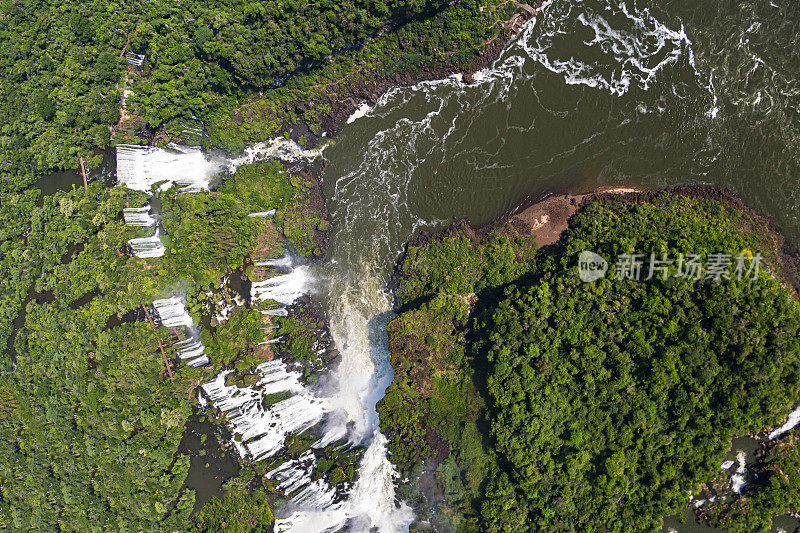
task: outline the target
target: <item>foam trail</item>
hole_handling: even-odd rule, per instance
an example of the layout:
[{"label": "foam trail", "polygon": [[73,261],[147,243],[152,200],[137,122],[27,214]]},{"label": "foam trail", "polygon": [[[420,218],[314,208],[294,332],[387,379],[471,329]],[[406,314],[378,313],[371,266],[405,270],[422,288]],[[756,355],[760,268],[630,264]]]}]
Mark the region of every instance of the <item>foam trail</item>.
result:
[{"label": "foam trail", "polygon": [[141,258],[155,258],[162,257],[164,254],[166,249],[160,239],[160,234],[159,230],[157,230],[151,237],[136,238],[129,240],[128,243],[131,247],[135,256]]},{"label": "foam trail", "polygon": [[787,420],[785,424],[771,432],[769,435],[769,439],[773,439],[778,437],[789,431],[795,427],[800,423],[800,407],[798,407],[790,413]]},{"label": "foam trail", "polygon": [[308,265],[304,265],[293,269],[290,273],[273,277],[260,282],[253,283],[251,290],[251,296],[259,301],[273,300],[283,305],[290,305],[303,295],[309,293],[311,286],[312,278],[310,274]]},{"label": "foam trail", "polygon": [[231,172],[235,172],[238,167],[260,161],[264,161],[270,159],[277,159],[288,162],[295,162],[303,160],[310,161],[322,156],[325,146],[320,146],[320,148],[309,150],[301,148],[295,141],[289,140],[283,137],[278,137],[252,146],[245,149],[245,153],[239,157],[230,159],[227,164],[228,168]]},{"label": "foam trail", "polygon": [[207,157],[199,148],[174,145],[169,146],[170,150],[160,148],[131,145],[118,145],[117,150],[117,174],[119,183],[131,189],[143,191],[150,191],[156,183],[163,181],[162,190],[173,185],[179,186],[183,192],[195,192],[210,188],[214,178],[225,168],[224,160],[216,157]]},{"label": "foam trail", "polygon": [[[707,116],[716,117],[717,111],[713,80],[697,70],[692,43],[682,25],[679,29],[671,29],[657,19],[648,8],[631,8],[624,1],[616,3],[610,2],[598,6],[561,2],[548,2],[541,9],[541,24],[536,28],[531,24],[526,27],[516,44],[524,53],[549,71],[563,76],[567,85],[581,85],[606,90],[618,96],[624,95],[632,88],[649,89],[660,72],[686,58],[700,85],[707,89],[713,100]],[[574,38],[587,33],[593,34],[592,39],[581,41]],[[576,54],[575,43],[581,43],[584,49]],[[582,57],[593,58],[583,62]]]},{"label": "foam trail", "polygon": [[150,205],[137,208],[125,208],[123,211],[124,220],[127,225],[138,227],[147,227],[156,225],[156,220],[154,216],[150,215]]}]

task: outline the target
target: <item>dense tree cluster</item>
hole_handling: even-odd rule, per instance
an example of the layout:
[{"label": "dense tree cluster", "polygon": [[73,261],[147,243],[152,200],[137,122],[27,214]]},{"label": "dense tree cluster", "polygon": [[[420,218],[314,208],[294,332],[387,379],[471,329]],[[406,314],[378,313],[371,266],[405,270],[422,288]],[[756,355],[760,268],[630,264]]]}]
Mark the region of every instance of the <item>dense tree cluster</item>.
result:
[{"label": "dense tree cluster", "polygon": [[[451,509],[464,528],[488,531],[625,531],[658,529],[661,518],[684,507],[689,490],[697,493],[701,483],[714,478],[733,437],[779,424],[800,393],[800,304],[764,269],[757,279],[693,280],[678,277],[674,266],[667,277],[640,281],[605,278],[586,284],[577,276],[577,257],[585,249],[612,258],[621,253],[761,253],[768,257],[769,273],[781,271],[767,228],[723,202],[664,194],[646,202],[595,202],[580,210],[559,242],[538,252],[520,277],[503,285],[487,286],[471,300],[457,274],[439,278],[436,272],[474,271],[468,258],[487,254],[491,239],[471,243],[475,251],[445,255],[420,269],[419,258],[444,249],[440,241],[412,248],[400,268],[402,301],[417,300],[413,308],[399,316],[390,327],[393,366],[400,380],[388,390],[380,412],[399,465],[406,473],[438,455],[437,479],[444,486]],[[469,374],[476,405],[486,406],[478,416],[442,403],[445,383],[459,383],[458,373]],[[468,435],[475,430],[490,444],[479,453],[465,454],[453,432]],[[483,492],[465,500],[463,491],[453,491],[453,474],[464,485],[484,483]],[[476,457],[486,456],[483,479],[471,469]],[[465,238],[457,234],[444,239],[455,252]],[[490,275],[494,265],[487,260],[475,280]],[[415,387],[414,376],[427,376],[428,387]],[[776,476],[773,486],[789,483]],[[414,409],[402,413],[404,401]],[[770,508],[794,510],[790,504]]]},{"label": "dense tree cluster", "polygon": [[[115,141],[137,139],[131,131],[115,129],[121,117],[121,104],[125,94],[128,109],[154,130],[175,122],[170,128],[180,130],[180,120],[198,117],[209,122],[225,121],[227,114],[245,102],[258,98],[265,89],[283,86],[290,75],[307,78],[338,56],[359,48],[387,29],[436,18],[444,8],[447,33],[438,23],[436,31],[414,31],[401,44],[394,31],[378,39],[386,41],[363,56],[343,58],[345,71],[376,57],[388,59],[387,67],[401,57],[419,60],[430,51],[455,43],[470,48],[483,38],[491,22],[474,1],[452,7],[442,0],[358,0],[313,2],[290,0],[244,0],[204,2],[193,0],[176,4],[154,0],[133,3],[73,2],[50,3],[43,0],[8,0],[0,3],[0,166],[4,188],[22,188],[31,184],[37,175],[59,168],[76,168],[78,155],[83,155],[93,167],[100,159],[93,156],[92,148],[107,148]],[[125,58],[133,53],[146,57],[140,69],[129,65]],[[311,94],[290,96],[292,109]],[[317,92],[334,80],[311,80]],[[272,104],[287,98],[283,93],[265,95]],[[215,136],[225,138],[224,124]],[[403,71],[414,65],[397,65]]]},{"label": "dense tree cluster", "polygon": [[[195,493],[184,485],[190,465],[188,456],[178,452],[185,424],[196,401],[194,389],[212,369],[194,368],[178,363],[176,342],[184,338],[184,333],[153,325],[132,313],[156,299],[183,293],[197,324],[206,308],[209,287],[217,291],[227,269],[240,267],[268,224],[247,214],[273,206],[283,210],[303,204],[307,198],[281,165],[273,163],[242,167],[239,173],[227,177],[218,191],[177,194],[174,189],[161,192],[165,235],[170,250],[161,258],[142,260],[125,253],[128,239],[153,232],[153,228],[128,227],[120,215],[123,207],[143,205],[146,196],[120,187],[107,188],[99,182],[43,198],[37,206],[38,190],[15,194],[22,201],[1,204],[5,231],[19,238],[4,241],[0,253],[1,278],[12,290],[2,292],[2,339],[4,351],[0,381],[0,526],[16,530],[40,529],[189,530],[198,525],[191,517]],[[250,373],[258,362],[253,349],[263,338],[262,314],[238,307],[223,324],[216,321],[202,331],[211,368],[232,367]],[[271,524],[270,508],[262,496],[244,496],[258,506],[258,524]],[[169,381],[159,343],[165,348],[175,380]],[[273,231],[273,253],[281,255],[283,236]],[[240,496],[234,495],[218,503],[224,507]],[[234,236],[219,229],[238,228]]]},{"label": "dense tree cluster", "polygon": [[110,141],[110,126],[119,121],[121,93],[117,84],[124,70],[124,60],[119,57],[126,40],[126,34],[133,28],[135,16],[125,8],[103,2],[47,2],[40,0],[0,2],[0,170],[3,188],[18,188],[30,185],[37,175],[58,168],[75,168],[78,155],[91,156],[91,147],[106,147]]}]

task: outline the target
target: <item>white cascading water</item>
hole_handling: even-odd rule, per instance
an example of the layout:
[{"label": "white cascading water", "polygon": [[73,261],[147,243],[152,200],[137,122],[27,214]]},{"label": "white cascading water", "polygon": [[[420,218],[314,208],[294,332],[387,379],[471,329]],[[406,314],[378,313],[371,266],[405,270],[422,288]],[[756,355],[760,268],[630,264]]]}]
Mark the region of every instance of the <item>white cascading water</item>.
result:
[{"label": "white cascading water", "polygon": [[199,148],[185,146],[171,145],[166,149],[154,147],[130,145],[118,145],[117,150],[117,175],[119,183],[130,189],[149,192],[156,183],[163,182],[162,189],[176,185],[184,192],[195,192],[210,188],[214,179],[226,167],[224,157],[207,157]]},{"label": "white cascading water", "polygon": [[[214,380],[202,386],[202,390],[214,406],[218,408],[225,414],[233,433],[241,435],[241,441],[233,440],[240,454],[258,460],[270,457],[283,448],[285,439],[288,435],[304,431],[319,422],[328,409],[328,404],[322,399],[316,398],[300,383],[301,373],[290,370],[280,359],[261,364],[258,368],[262,378],[255,384],[245,388],[240,388],[235,385],[225,386],[225,378],[231,371],[225,371],[216,376]],[[292,396],[265,409],[262,402],[265,396],[288,391]]]},{"label": "white cascading water", "polygon": [[737,460],[738,464],[736,472],[731,477],[731,487],[734,492],[738,494],[740,493],[742,488],[746,485],[745,475],[746,471],[746,453],[742,450],[737,450]]},{"label": "white cascading water", "polygon": [[790,413],[786,422],[781,426],[772,431],[769,435],[769,439],[773,439],[779,437],[785,433],[789,431],[795,427],[800,423],[800,407],[797,407]]},{"label": "white cascading water", "polygon": [[139,238],[130,239],[128,242],[135,256],[141,258],[155,258],[162,257],[166,250],[160,238],[160,232],[157,228],[155,232],[152,236]]},{"label": "white cascading water", "polygon": [[179,350],[178,354],[181,360],[185,360],[188,366],[203,366],[209,362],[209,358],[204,353],[205,346],[200,342],[198,332],[193,331],[191,335],[182,341],[178,341]]},{"label": "white cascading water", "polygon": [[193,327],[193,320],[185,308],[183,298],[175,296],[168,298],[154,300],[153,305],[156,310],[163,325],[167,327]]},{"label": "white cascading water", "polygon": [[125,208],[123,211],[124,220],[127,225],[137,227],[148,227],[156,225],[156,218],[149,213],[150,209],[149,205],[137,208]]},{"label": "white cascading water", "polygon": [[269,300],[273,300],[285,306],[290,305],[303,295],[310,294],[312,278],[307,264],[293,269],[287,274],[275,276],[262,281],[253,283],[251,289],[251,297],[261,301]]},{"label": "white cascading water", "polygon": [[277,210],[275,209],[269,209],[269,210],[262,212],[257,212],[251,213],[247,216],[254,218],[260,218],[267,217],[271,216],[275,214]]},{"label": "white cascading water", "polygon": [[280,258],[257,261],[254,266],[264,266],[276,268],[281,269],[288,269],[292,267],[293,261],[291,256],[287,253]]},{"label": "white cascading water", "polygon": [[[130,239],[128,243],[136,257],[143,258],[155,258],[162,257],[166,250],[161,241],[159,229],[157,227],[153,235],[146,237]],[[155,217],[150,214],[150,205],[136,208],[125,208],[123,211],[124,222],[128,225],[134,227],[151,227],[156,225],[157,221]]]},{"label": "white cascading water", "polygon": [[312,450],[307,450],[296,461],[287,461],[268,473],[268,477],[276,479],[278,483],[278,488],[285,494],[290,497],[294,505],[307,506],[312,506],[316,508],[327,508],[333,506],[335,501],[335,493],[323,477],[312,481],[312,474],[316,461]]},{"label": "white cascading water", "polygon": [[187,338],[177,343],[179,357],[191,366],[202,366],[210,361],[204,353],[204,347],[199,339],[199,333],[189,313],[186,311],[183,298],[175,296],[168,298],[154,300],[153,305],[163,325],[167,327],[182,327],[187,328],[189,332]]},{"label": "white cascading water", "polygon": [[284,317],[288,316],[288,310],[282,307],[281,308],[277,308],[265,310],[262,310],[261,313],[269,316]]}]

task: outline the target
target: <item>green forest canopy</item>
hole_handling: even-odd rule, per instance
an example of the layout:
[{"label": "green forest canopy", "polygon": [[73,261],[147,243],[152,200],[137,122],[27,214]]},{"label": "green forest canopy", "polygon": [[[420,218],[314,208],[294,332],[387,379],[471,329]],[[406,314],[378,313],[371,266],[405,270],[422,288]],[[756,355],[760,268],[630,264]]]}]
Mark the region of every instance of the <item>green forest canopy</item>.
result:
[{"label": "green forest canopy", "polygon": [[[690,280],[674,277],[637,281],[606,278],[588,284],[577,276],[577,256],[587,249],[609,258],[622,253],[667,254],[762,252],[772,273],[779,267],[766,227],[722,202],[664,194],[645,204],[625,201],[589,204],[572,219],[570,228],[555,246],[540,250],[522,269],[518,261],[530,241],[508,229],[498,230],[471,247],[463,231],[409,250],[401,265],[401,302],[417,302],[390,325],[395,380],[381,405],[381,421],[394,437],[390,447],[403,472],[411,472],[440,448],[436,441],[443,438],[449,451],[435,473],[462,527],[487,531],[645,531],[659,528],[661,517],[683,509],[689,492],[715,477],[732,438],[780,424],[800,393],[800,304],[764,269],[756,280]],[[478,414],[439,399],[453,397],[453,391],[485,409]],[[522,275],[511,282],[490,275],[503,263]],[[477,437],[461,443],[462,435],[482,434],[487,447]],[[423,377],[424,386],[414,385],[414,372]],[[476,251],[484,267],[476,274]],[[470,293],[477,293],[468,319]],[[450,273],[437,282],[435,276],[439,271]],[[487,466],[476,471],[475,461]]]},{"label": "green forest canopy", "polygon": [[[159,0],[133,2],[2,0],[0,6],[0,171],[3,190],[29,186],[37,175],[59,168],[76,168],[78,155],[91,159],[93,147],[108,148],[115,133],[125,137],[131,132],[115,132],[124,91],[132,91],[125,102],[154,131],[174,120],[196,117],[224,125],[214,131],[223,139],[234,126],[226,121],[233,108],[287,82],[289,74],[313,72],[330,63],[330,59],[362,47],[383,29],[402,28],[410,21],[423,21],[404,41],[402,51],[395,31],[381,37],[385,42],[362,56],[346,58],[341,68],[345,71],[376,56],[387,56],[390,63],[407,56],[413,64],[437,47],[473,47],[481,42],[494,21],[487,18],[496,6],[481,12],[476,0],[465,0],[452,6],[443,0],[350,0],[342,1],[252,0],[163,2]],[[129,74],[124,53],[144,54],[147,58],[142,71]],[[314,80],[311,93],[293,98],[310,99],[333,80]],[[260,136],[281,134],[273,126],[265,129],[249,124]],[[292,114],[299,101],[283,102]],[[286,98],[277,92],[263,97],[268,100]],[[425,26],[430,19],[438,19],[435,28]],[[330,113],[330,109],[318,109],[318,114]]]},{"label": "green forest canopy", "polygon": [[[210,363],[201,369],[173,363],[174,382],[168,381],[158,343],[164,344],[169,359],[176,361],[175,334],[162,326],[155,329],[146,321],[120,319],[156,299],[183,293],[197,324],[210,286],[217,287],[229,268],[241,267],[267,222],[247,216],[279,197],[279,213],[307,211],[307,184],[274,161],[240,167],[238,173],[227,177],[219,190],[177,195],[175,188],[161,193],[167,252],[163,257],[145,260],[124,254],[127,240],[154,230],[127,226],[120,215],[124,207],[142,205],[147,196],[120,186],[109,188],[99,182],[43,198],[37,206],[37,189],[21,194],[26,204],[0,204],[0,219],[8,238],[0,244],[0,342],[5,356],[0,360],[0,526],[16,530],[150,530],[187,531],[197,526],[211,531],[221,514],[239,506],[258,505],[252,519],[264,526],[273,519],[264,495],[235,494],[213,500],[211,510],[197,522],[191,516],[196,497],[185,484],[190,464],[188,455],[177,452],[196,398],[195,387],[225,365],[252,372],[259,361],[253,355],[255,344],[263,340],[263,321],[260,312],[239,307],[222,327],[204,327],[202,337]],[[287,233],[313,232],[319,221],[298,218]],[[282,254],[284,224],[276,222],[274,254]],[[233,235],[214,228],[239,228]]]}]

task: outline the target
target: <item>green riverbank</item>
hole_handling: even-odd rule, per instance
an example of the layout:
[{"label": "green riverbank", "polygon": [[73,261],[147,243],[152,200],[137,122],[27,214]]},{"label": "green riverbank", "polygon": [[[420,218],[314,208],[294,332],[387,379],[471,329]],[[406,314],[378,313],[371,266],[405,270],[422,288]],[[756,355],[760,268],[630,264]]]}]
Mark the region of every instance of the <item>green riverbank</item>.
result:
[{"label": "green riverbank", "polygon": [[[419,510],[418,530],[500,531],[517,530],[657,530],[663,517],[685,508],[689,491],[699,495],[704,484],[717,478],[733,437],[760,432],[782,424],[800,393],[800,311],[788,273],[794,270],[769,225],[727,194],[689,189],[684,191],[585,198],[556,243],[537,248],[537,227],[521,212],[478,231],[464,224],[411,243],[398,265],[396,295],[399,314],[388,326],[395,378],[379,406],[382,428],[390,439],[391,458],[407,481],[400,488]],[[762,255],[763,267],[755,279],[690,279],[678,276],[676,263],[646,281],[647,258],[641,280],[613,278],[614,258],[625,253],[675,257],[681,254]],[[705,517],[708,523],[743,531],[767,527],[771,516],[796,511],[797,495],[773,464],[768,475],[739,496],[730,493]],[[612,263],[607,276],[590,283],[580,281],[576,260],[583,249],[598,253]],[[793,461],[796,451],[781,444],[765,463]]]}]

